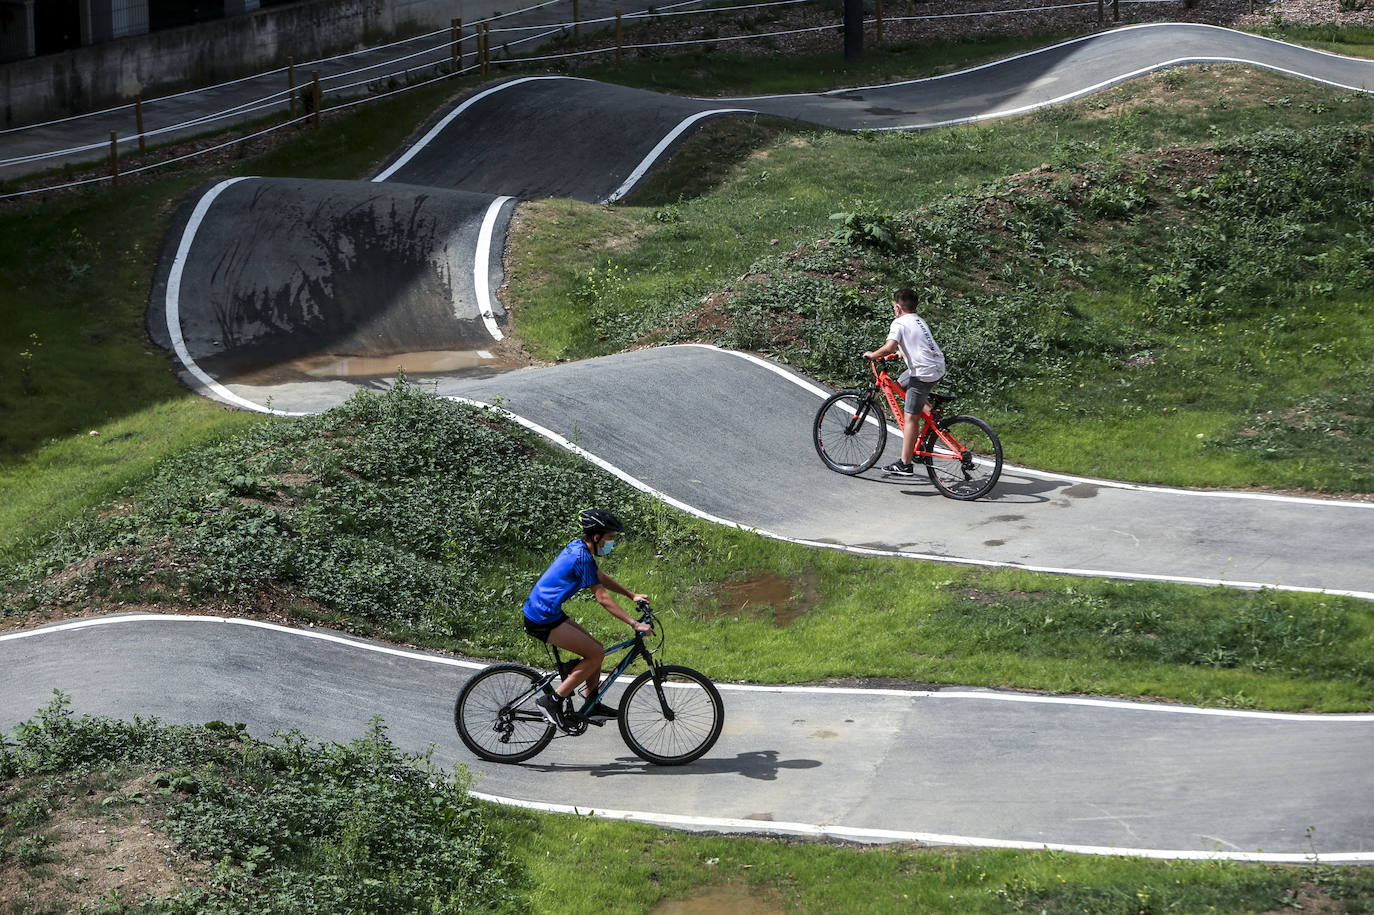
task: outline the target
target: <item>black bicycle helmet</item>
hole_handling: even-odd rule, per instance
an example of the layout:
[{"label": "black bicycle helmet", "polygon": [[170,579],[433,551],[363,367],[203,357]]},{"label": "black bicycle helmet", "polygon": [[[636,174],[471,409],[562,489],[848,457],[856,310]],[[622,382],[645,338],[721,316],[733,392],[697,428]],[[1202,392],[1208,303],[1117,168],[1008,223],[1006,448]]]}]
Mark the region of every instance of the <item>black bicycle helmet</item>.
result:
[{"label": "black bicycle helmet", "polygon": [[624,529],[618,519],[608,511],[600,509],[590,508],[582,511],[580,515],[580,522],[584,536],[591,536],[608,533],[621,533]]}]

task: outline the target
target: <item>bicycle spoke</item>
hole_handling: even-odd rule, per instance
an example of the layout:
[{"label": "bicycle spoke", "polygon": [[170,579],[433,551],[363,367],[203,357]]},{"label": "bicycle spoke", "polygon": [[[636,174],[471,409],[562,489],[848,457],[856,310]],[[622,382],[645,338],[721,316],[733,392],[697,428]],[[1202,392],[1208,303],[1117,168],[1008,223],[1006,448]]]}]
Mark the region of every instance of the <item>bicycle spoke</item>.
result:
[{"label": "bicycle spoke", "polygon": [[664,679],[662,701],[650,674],[644,674],[627,688],[620,710],[621,733],[629,747],[642,757],[654,763],[672,765],[691,761],[704,753],[714,744],[723,723],[723,707],[716,688],[702,675],[687,668],[669,666],[662,668]]},{"label": "bicycle spoke", "polygon": [[813,439],[817,452],[827,466],[841,473],[856,474],[868,469],[877,461],[885,445],[887,430],[881,409],[865,392],[854,390],[841,392],[829,398],[818,411],[813,426]]},{"label": "bicycle spoke", "polygon": [[463,688],[455,707],[455,724],[464,743],[477,755],[492,761],[518,761],[537,754],[552,739],[553,727],[527,703],[531,701],[532,689],[539,681],[539,675],[532,670],[513,665],[497,665],[478,674]]},{"label": "bicycle spoke", "polygon": [[959,447],[957,451],[944,441],[935,438],[927,449],[934,453],[928,460],[928,473],[931,480],[942,494],[954,499],[967,500],[976,499],[990,492],[1000,475],[1002,456],[1000,442],[987,424],[973,417],[957,416],[941,422],[941,427]]}]

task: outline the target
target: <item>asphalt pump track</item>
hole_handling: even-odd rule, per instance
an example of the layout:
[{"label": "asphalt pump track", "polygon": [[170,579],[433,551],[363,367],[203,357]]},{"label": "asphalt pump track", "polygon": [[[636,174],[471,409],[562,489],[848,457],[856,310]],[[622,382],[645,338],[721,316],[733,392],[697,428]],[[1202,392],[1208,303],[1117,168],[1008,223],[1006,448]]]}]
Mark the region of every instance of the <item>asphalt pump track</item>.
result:
[{"label": "asphalt pump track", "polygon": [[[185,203],[166,241],[147,321],[152,337],[177,355],[184,380],[205,395],[248,409],[304,414],[338,404],[361,385],[384,387],[396,364],[422,365],[443,394],[472,402],[501,401],[524,424],[583,453],[635,484],[701,516],[828,548],[1070,573],[1374,595],[1374,570],[1350,548],[1374,540],[1374,505],[1243,493],[1203,493],[1074,478],[1011,467],[987,502],[952,504],[923,483],[829,474],[811,452],[808,425],[822,392],[812,381],[764,360],[705,347],[669,347],[544,369],[503,372],[504,309],[496,298],[505,233],[515,200],[544,196],[618,200],[704,120],[740,113],[786,116],[837,129],[916,129],[1011,115],[1079,97],[1168,66],[1239,62],[1361,91],[1374,84],[1374,65],[1205,25],[1126,27],[940,78],[812,95],[724,100],[683,99],[563,77],[518,77],[474,92],[438,118],[369,182],[238,178],[206,187]],[[985,691],[727,687],[727,729],[710,757],[682,770],[655,769],[627,756],[612,733],[559,743],[519,768],[475,763],[449,729],[452,699],[474,662],[250,621],[148,616],[81,621],[0,636],[0,686],[7,698],[3,728],[27,717],[61,687],[81,712],[185,721],[244,720],[257,734],[292,726],[325,740],[351,740],[379,713],[397,744],[480,770],[479,792],[513,803],[596,812],[691,828],[1193,857],[1374,861],[1374,715],[1286,715]],[[876,541],[870,518],[892,518]],[[610,391],[588,409],[586,391]]]}]

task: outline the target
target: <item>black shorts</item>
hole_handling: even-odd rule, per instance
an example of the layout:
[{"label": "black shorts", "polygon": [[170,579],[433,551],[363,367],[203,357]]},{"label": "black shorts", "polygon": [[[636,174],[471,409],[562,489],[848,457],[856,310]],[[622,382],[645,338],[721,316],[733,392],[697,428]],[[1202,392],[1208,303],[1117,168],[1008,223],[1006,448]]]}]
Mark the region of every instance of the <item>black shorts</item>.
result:
[{"label": "black shorts", "polygon": [[550,632],[569,619],[564,613],[560,612],[559,616],[555,620],[544,623],[534,622],[527,617],[523,617],[524,627],[526,633],[542,642],[547,642]]}]

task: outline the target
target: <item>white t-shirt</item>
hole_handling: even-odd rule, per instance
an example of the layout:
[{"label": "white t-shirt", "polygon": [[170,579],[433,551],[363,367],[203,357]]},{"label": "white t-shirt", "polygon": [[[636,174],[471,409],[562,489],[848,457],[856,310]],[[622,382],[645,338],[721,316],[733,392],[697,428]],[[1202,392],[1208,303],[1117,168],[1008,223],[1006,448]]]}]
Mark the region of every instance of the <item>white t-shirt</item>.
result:
[{"label": "white t-shirt", "polygon": [[903,313],[892,322],[887,339],[897,342],[899,351],[913,376],[922,381],[937,381],[944,377],[946,370],[945,358],[925,322],[914,313]]}]

